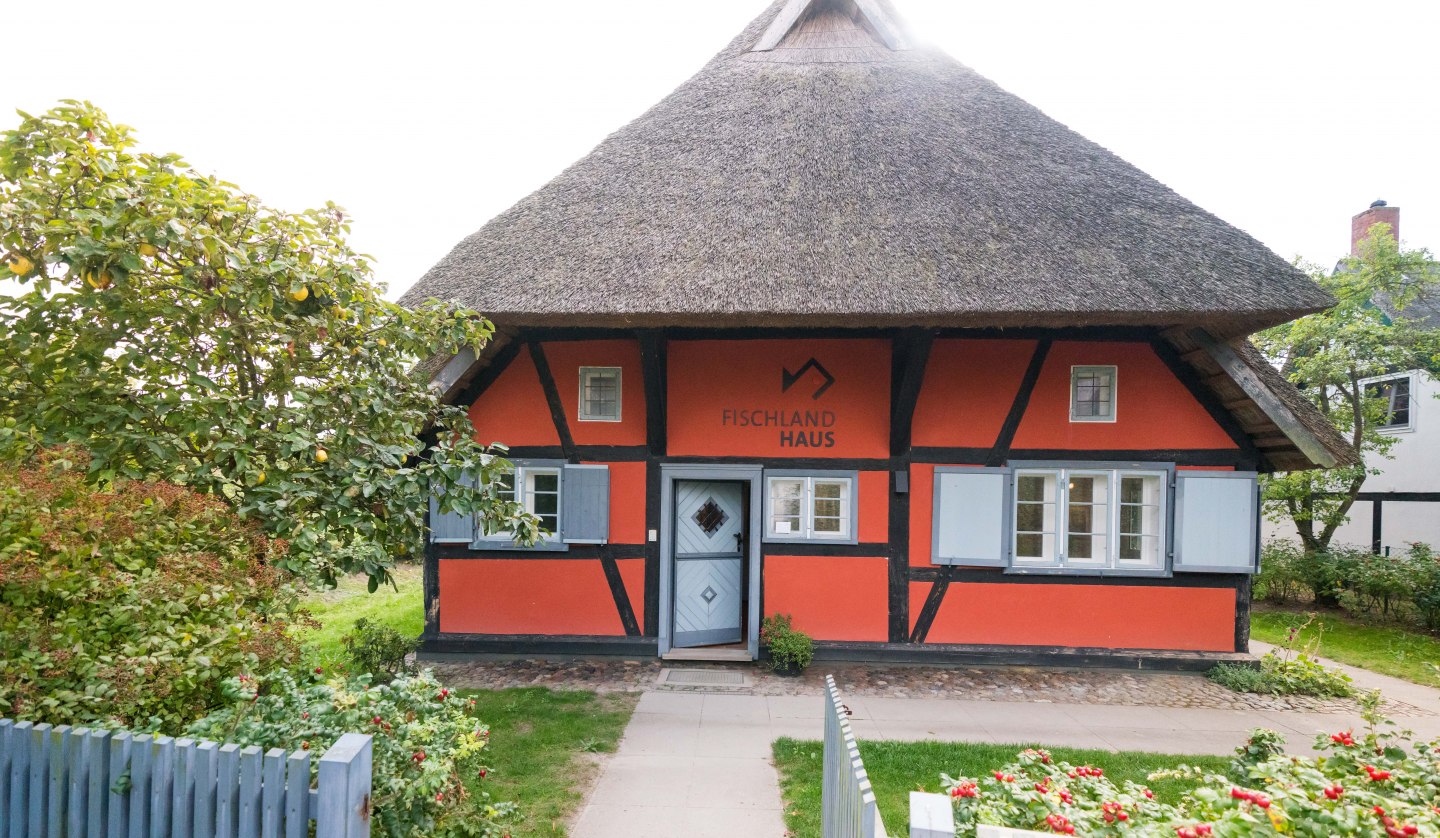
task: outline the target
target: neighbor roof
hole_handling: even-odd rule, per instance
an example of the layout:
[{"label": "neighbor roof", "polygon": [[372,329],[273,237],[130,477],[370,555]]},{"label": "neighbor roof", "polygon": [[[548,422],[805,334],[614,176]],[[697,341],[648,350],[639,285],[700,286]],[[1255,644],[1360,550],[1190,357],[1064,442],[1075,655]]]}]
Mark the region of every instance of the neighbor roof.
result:
[{"label": "neighbor roof", "polygon": [[912,46],[885,0],[777,0],[698,74],[546,185],[465,239],[402,298],[407,305],[435,297],[472,306],[503,325],[982,325],[1203,324],[1220,335],[1239,335],[1325,307],[1331,300],[1313,282],[1257,241],[938,50]]}]

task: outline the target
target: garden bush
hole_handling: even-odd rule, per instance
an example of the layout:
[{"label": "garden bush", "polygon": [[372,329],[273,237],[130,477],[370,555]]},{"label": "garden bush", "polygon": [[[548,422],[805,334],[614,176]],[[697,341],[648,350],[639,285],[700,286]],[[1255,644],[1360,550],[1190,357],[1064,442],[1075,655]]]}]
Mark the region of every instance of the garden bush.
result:
[{"label": "garden bush", "polygon": [[792,628],[792,618],[786,614],[775,614],[766,617],[762,622],[760,639],[769,651],[771,668],[778,672],[798,673],[810,665],[813,659],[813,641],[808,635]]},{"label": "garden bush", "polygon": [[1269,542],[1263,547],[1260,570],[1254,581],[1254,599],[1282,603],[1313,602],[1319,605],[1341,608],[1358,617],[1418,622],[1431,630],[1440,630],[1440,559],[1427,544],[1409,543],[1405,552],[1389,556],[1375,555],[1361,548],[1336,546],[1324,552],[1307,554],[1294,542],[1278,539]]},{"label": "garden bush", "polygon": [[274,565],[287,549],[284,542],[270,539],[214,499],[173,483],[122,481],[101,489],[86,482],[86,457],[74,449],[50,449],[23,459],[11,454],[0,460],[0,714],[56,724],[113,724],[147,729],[183,727],[222,703],[224,679],[239,672],[265,673],[296,659],[298,650],[286,631],[296,614],[297,595]]},{"label": "garden bush", "polygon": [[407,656],[418,648],[418,639],[407,637],[393,627],[364,618],[355,620],[353,631],[341,639],[349,662],[356,672],[371,674],[376,683],[386,683],[403,674],[414,674],[416,668],[407,662]]},{"label": "garden bush", "polygon": [[1320,758],[1288,756],[1278,751],[1283,739],[1272,731],[1257,730],[1238,752],[1231,776],[1205,773],[1182,765],[1150,777],[1184,777],[1198,781],[1199,787],[1176,800],[1164,800],[1142,784],[1111,782],[1101,769],[1055,761],[1045,750],[1028,749],[986,778],[941,776],[956,808],[957,835],[970,836],[980,824],[1089,836],[1164,836],[1168,838],[1287,835],[1434,836],[1440,828],[1440,777],[1434,758],[1436,743],[1404,743],[1375,712],[1376,697],[1366,708],[1371,727],[1362,735],[1349,730],[1316,737]]},{"label": "garden bush", "polygon": [[1290,627],[1285,640],[1276,650],[1262,655],[1258,667],[1226,663],[1218,664],[1206,673],[1210,679],[1235,691],[1283,695],[1304,695],[1325,698],[1348,697],[1354,695],[1352,679],[1340,671],[1325,666],[1314,659],[1321,640],[1318,633],[1308,639],[1304,647],[1297,649],[1302,633],[1316,622],[1313,614],[1302,624]]},{"label": "garden bush", "polygon": [[328,677],[318,669],[298,676],[285,670],[263,677],[238,676],[225,682],[229,704],[189,727],[186,735],[218,741],[290,750],[305,749],[313,752],[312,772],[318,771],[318,758],[346,732],[361,732],[373,735],[371,826],[374,834],[394,838],[440,835],[499,836],[504,822],[516,816],[514,804],[490,801],[488,793],[470,794],[464,781],[489,775],[482,758],[489,744],[489,728],[475,717],[474,702],[446,689],[427,671],[415,676],[403,676],[386,685],[372,685],[367,674],[346,679]]}]

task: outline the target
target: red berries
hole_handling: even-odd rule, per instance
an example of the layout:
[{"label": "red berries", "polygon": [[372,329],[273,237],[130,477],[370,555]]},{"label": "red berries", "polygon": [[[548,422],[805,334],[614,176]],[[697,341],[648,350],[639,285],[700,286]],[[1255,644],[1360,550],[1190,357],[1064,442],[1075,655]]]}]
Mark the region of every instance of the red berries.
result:
[{"label": "red berries", "polygon": [[479,777],[483,779],[483,778],[487,777],[488,770],[483,768],[479,770]]},{"label": "red berries", "polygon": [[1388,780],[1392,777],[1391,772],[1377,769],[1374,766],[1366,765],[1362,768],[1367,774],[1370,780],[1378,782]]},{"label": "red berries", "polygon": [[1199,823],[1192,826],[1176,827],[1177,838],[1201,838],[1201,836],[1207,836],[1213,834],[1213,829],[1209,824],[1203,823]]},{"label": "red berries", "polygon": [[306,712],[302,712],[301,716],[302,720],[307,720],[311,717],[307,710]]},{"label": "red berries", "polygon": [[1377,805],[1373,811],[1381,820],[1385,828],[1385,834],[1391,838],[1402,838],[1418,834],[1418,827],[1412,824],[1405,824],[1390,816],[1385,815],[1383,808]]},{"label": "red berries", "polygon": [[435,799],[438,803],[439,802],[443,801],[444,796],[444,792],[437,792]]},{"label": "red berries", "polygon": [[997,781],[1006,782],[1014,782],[1016,776],[999,771],[995,771],[994,776]]},{"label": "red berries", "polygon": [[1154,799],[1154,795],[1153,791],[1147,788],[1143,788],[1142,792],[1147,799]]},{"label": "red berries", "polygon": [[314,668],[314,674],[318,675],[323,674],[323,668],[318,666]]},{"label": "red berries", "polygon": [[1338,784],[1327,787],[1323,791],[1326,798],[1333,801],[1339,799],[1344,793],[1344,788]]},{"label": "red berries", "polygon": [[1105,802],[1102,806],[1103,819],[1108,823],[1113,823],[1117,821],[1123,822],[1129,820],[1129,815],[1124,811],[1123,804],[1116,802]]},{"label": "red berries", "polygon": [[967,781],[960,783],[951,790],[951,794],[952,798],[975,798],[979,796],[980,792],[977,784],[972,782]]},{"label": "red berries", "polygon": [[412,759],[417,765],[423,762],[426,758],[426,753],[422,750],[418,751],[412,755]]},{"label": "red berries", "polygon": [[439,693],[436,697],[435,701],[443,701],[449,696],[450,692],[447,688],[442,688]]},{"label": "red berries", "polygon": [[1348,747],[1354,746],[1355,742],[1352,731],[1348,730],[1333,734],[1330,737],[1333,743]]},{"label": "red berries", "polygon": [[1045,822],[1054,833],[1075,835],[1075,827],[1071,824],[1066,816],[1056,813],[1052,813],[1046,817]]},{"label": "red berries", "polygon": [[1272,802],[1267,796],[1263,794],[1242,789],[1236,787],[1232,787],[1230,794],[1232,798],[1247,801],[1252,803],[1263,809],[1267,809],[1271,806]]},{"label": "red berries", "polygon": [[377,725],[381,725],[383,722],[382,716],[377,715],[372,718],[372,724]]}]

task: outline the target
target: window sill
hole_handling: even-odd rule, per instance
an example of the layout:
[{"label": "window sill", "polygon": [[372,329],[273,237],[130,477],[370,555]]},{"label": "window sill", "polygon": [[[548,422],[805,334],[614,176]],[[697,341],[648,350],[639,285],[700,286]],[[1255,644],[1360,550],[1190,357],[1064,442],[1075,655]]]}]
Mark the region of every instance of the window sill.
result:
[{"label": "window sill", "polygon": [[540,542],[532,546],[526,547],[513,542],[493,541],[471,542],[470,547],[471,551],[486,552],[503,552],[507,553],[522,552],[527,553],[568,552],[570,546],[563,542]]},{"label": "window sill", "polygon": [[1003,572],[1008,575],[1029,575],[1103,577],[1156,577],[1169,578],[1173,575],[1168,569],[1160,568],[1145,570],[1135,569],[1087,568],[1083,569],[1052,567],[1006,567]]},{"label": "window sill", "polygon": [[860,544],[857,537],[842,538],[780,537],[767,536],[762,538],[762,543],[769,544],[802,544],[825,545],[855,545]]}]

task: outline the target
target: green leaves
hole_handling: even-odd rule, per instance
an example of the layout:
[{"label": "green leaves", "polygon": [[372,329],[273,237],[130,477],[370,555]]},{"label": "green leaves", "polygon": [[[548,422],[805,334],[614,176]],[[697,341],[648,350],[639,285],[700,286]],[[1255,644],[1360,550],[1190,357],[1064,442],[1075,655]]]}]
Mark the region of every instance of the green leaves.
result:
[{"label": "green leaves", "polygon": [[[77,443],[92,451],[91,478],[152,477],[175,481],[216,496],[291,544],[284,566],[315,579],[361,569],[383,582],[396,555],[418,555],[431,483],[447,489],[446,504],[527,539],[537,532],[536,522],[486,486],[509,465],[473,441],[474,432],[464,409],[441,404],[415,365],[428,356],[483,346],[493,327],[473,312],[437,303],[409,311],[382,300],[366,259],[348,246],[348,217],[334,204],[296,214],[273,210],[231,184],[195,173],[177,156],[135,152],[131,133],[88,103],[69,102],[0,136],[0,265],[34,266],[20,278],[25,293],[0,305],[0,412],[35,430],[42,444]],[[428,459],[419,434],[428,431],[445,442]],[[481,488],[459,485],[462,472],[481,476]],[[0,266],[0,278],[17,272]]]}]

